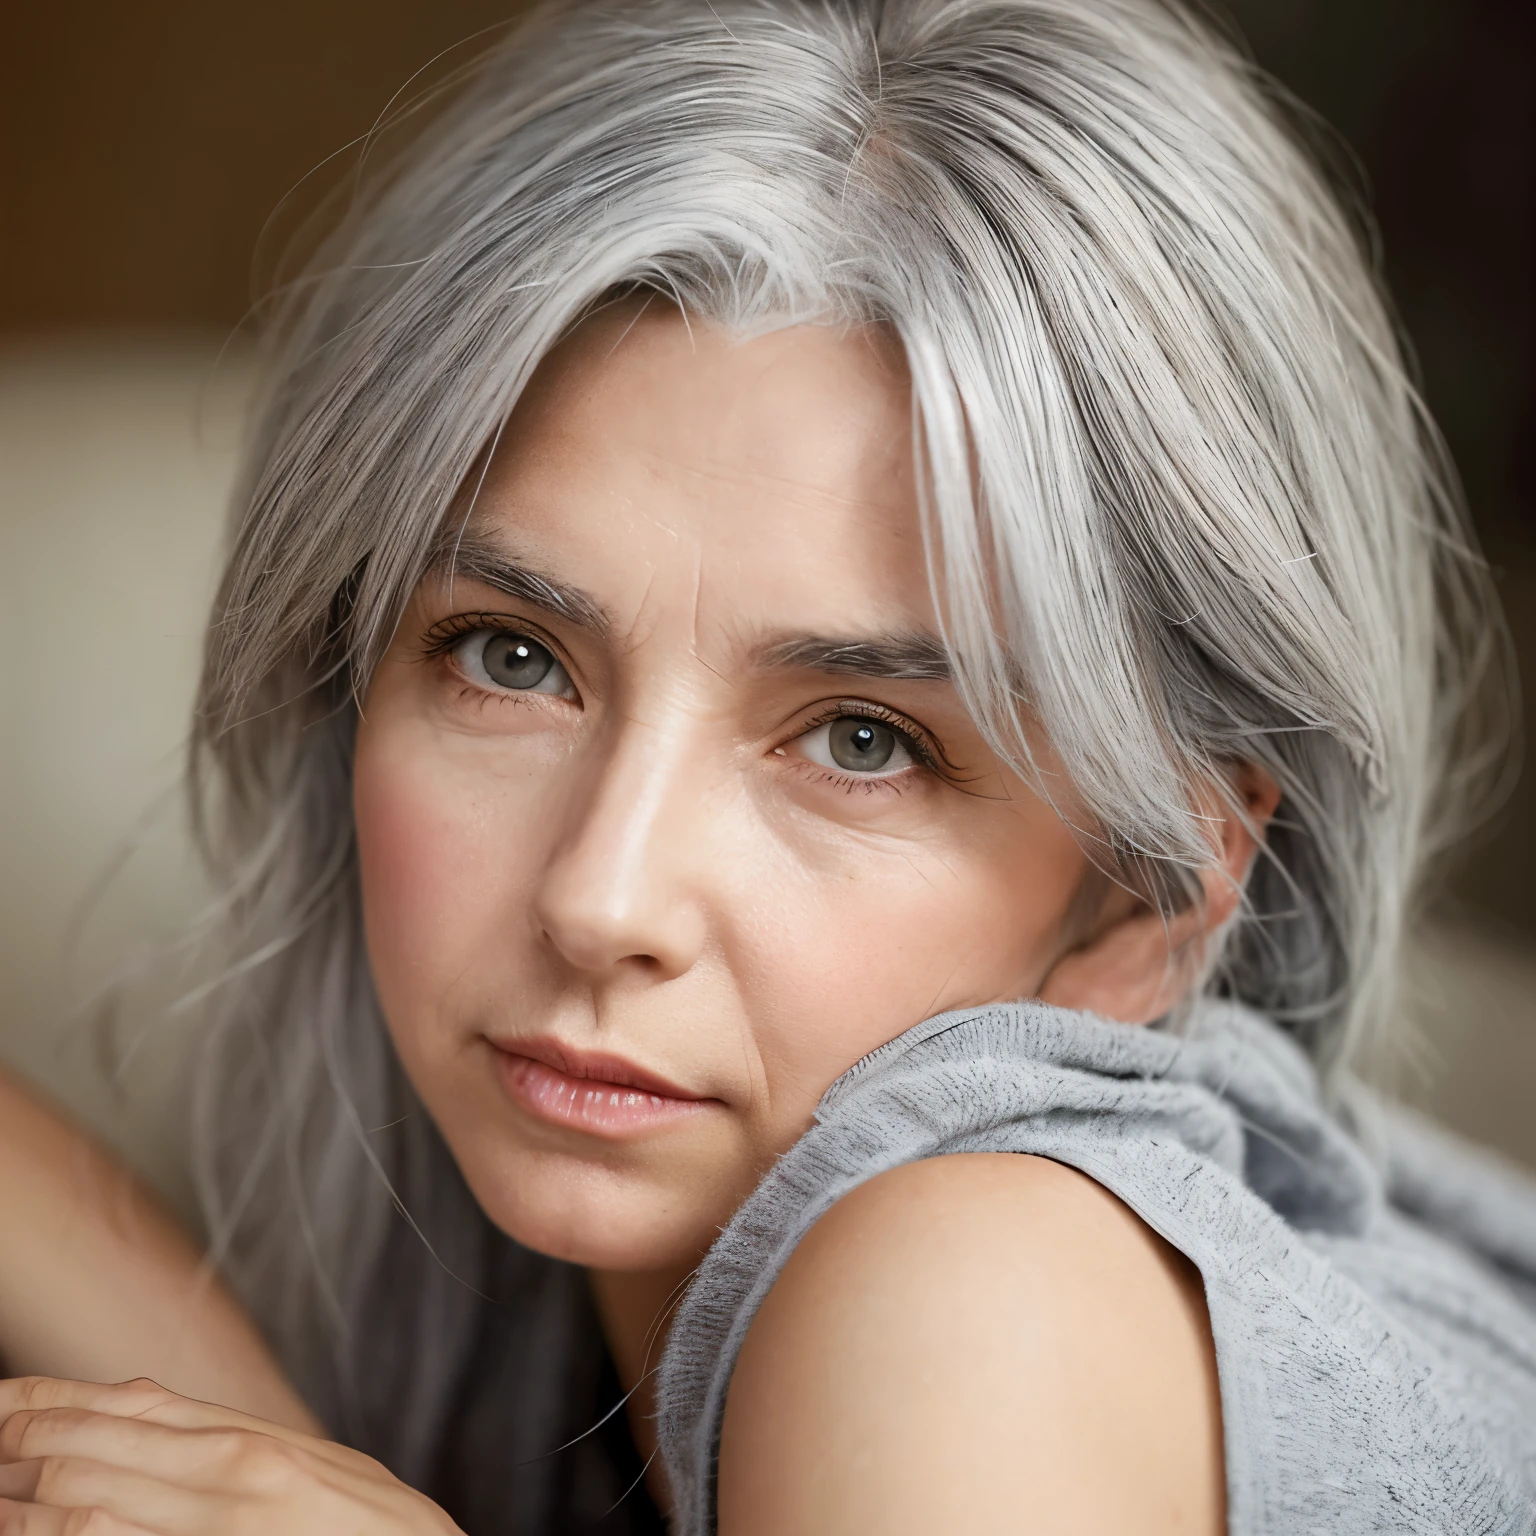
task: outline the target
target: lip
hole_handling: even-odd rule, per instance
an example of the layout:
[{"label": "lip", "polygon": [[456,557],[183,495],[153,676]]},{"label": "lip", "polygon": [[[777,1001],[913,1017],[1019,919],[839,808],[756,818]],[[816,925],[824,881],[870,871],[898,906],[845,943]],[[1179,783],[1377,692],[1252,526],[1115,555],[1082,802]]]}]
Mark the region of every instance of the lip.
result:
[{"label": "lip", "polygon": [[540,1037],[492,1042],[498,1076],[509,1097],[524,1110],[547,1122],[588,1133],[617,1138],[659,1129],[700,1112],[712,1099],[691,1092],[620,1056],[576,1049],[552,1038]]}]

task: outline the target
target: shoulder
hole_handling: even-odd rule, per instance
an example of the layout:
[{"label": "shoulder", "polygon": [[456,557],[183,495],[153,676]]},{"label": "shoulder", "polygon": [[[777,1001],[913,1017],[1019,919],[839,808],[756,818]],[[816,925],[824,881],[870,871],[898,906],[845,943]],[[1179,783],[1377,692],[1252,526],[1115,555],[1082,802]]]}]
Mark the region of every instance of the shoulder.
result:
[{"label": "shoulder", "polygon": [[732,1380],[722,1430],[719,1490],[720,1536],[877,1530],[890,1533],[981,1530],[1202,1536],[1224,1530],[1221,1430],[1213,1346],[1198,1272],[1122,1203],[1084,1175],[1045,1159],[1011,1154],[965,1154],[905,1165],[859,1186],[822,1217],[795,1252],[752,1323]]}]

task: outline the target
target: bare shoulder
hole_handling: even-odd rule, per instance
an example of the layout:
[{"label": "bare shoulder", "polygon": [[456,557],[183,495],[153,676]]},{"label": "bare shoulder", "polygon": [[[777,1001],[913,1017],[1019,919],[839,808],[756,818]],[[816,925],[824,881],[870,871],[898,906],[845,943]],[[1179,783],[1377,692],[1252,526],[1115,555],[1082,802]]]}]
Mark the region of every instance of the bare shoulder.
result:
[{"label": "bare shoulder", "polygon": [[883,1533],[992,1532],[1211,1536],[1225,1529],[1220,1407],[1210,1329],[1198,1272],[1122,1203],[1086,1176],[1045,1159],[1011,1154],[951,1155],[901,1167],[868,1182],[836,1205],[803,1240],[753,1322],[732,1380],[721,1438],[719,1501],[721,1536],[878,1530]]}]

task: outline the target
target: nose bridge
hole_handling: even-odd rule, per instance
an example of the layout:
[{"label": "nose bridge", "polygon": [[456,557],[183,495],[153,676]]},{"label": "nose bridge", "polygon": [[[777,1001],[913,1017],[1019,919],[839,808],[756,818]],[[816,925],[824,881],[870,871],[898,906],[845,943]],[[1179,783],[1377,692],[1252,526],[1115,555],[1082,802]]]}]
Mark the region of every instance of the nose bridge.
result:
[{"label": "nose bridge", "polygon": [[680,974],[692,964],[703,942],[702,912],[688,865],[694,839],[684,833],[683,807],[691,809],[686,823],[696,836],[700,778],[688,717],[680,710],[646,720],[631,714],[614,723],[592,774],[572,808],[572,820],[551,859],[537,904],[539,920],[551,941],[575,966],[601,971],[627,960],[651,961],[666,975]]}]

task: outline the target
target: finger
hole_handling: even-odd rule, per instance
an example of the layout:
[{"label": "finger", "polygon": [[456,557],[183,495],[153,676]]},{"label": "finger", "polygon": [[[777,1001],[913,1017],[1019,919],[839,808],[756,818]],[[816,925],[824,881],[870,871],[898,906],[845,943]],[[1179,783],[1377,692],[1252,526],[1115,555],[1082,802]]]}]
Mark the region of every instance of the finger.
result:
[{"label": "finger", "polygon": [[[393,1480],[377,1461],[320,1441],[301,1446],[262,1432],[224,1426],[192,1430],[76,1409],[57,1408],[14,1413],[0,1429],[0,1467],[66,1458],[89,1461],[104,1468],[136,1472],[199,1494],[263,1493],[298,1482],[350,1490],[360,1495]],[[15,1497],[8,1486],[0,1491]]]},{"label": "finger", "polygon": [[11,1501],[0,1497],[0,1536],[160,1536],[151,1530],[121,1520],[101,1508],[67,1510]]},{"label": "finger", "polygon": [[117,1519],[165,1534],[217,1530],[211,1498],[129,1469],[114,1467],[85,1458],[49,1457],[0,1468],[0,1495],[13,1501],[70,1511],[99,1509]]},{"label": "finger", "polygon": [[20,1413],[72,1410],[102,1414],[125,1420],[187,1430],[237,1430],[263,1434],[329,1458],[339,1465],[348,1465],[360,1455],[328,1441],[224,1407],[184,1398],[146,1379],[114,1384],[88,1383],[41,1377],[0,1380],[0,1436],[9,1419]]},{"label": "finger", "polygon": [[[0,1495],[50,1504],[101,1506],[120,1518],[144,1524],[164,1536],[201,1536],[235,1530],[227,1518],[236,1506],[250,1516],[261,1507],[293,1499],[339,1503],[354,1515],[362,1508],[392,1508],[401,1501],[435,1511],[435,1507],[397,1481],[380,1464],[360,1454],[324,1444],[295,1445],[271,1435],[226,1427],[190,1430],[74,1409],[45,1409],[14,1413],[0,1432]],[[264,1532],[281,1528],[271,1521],[259,1520],[253,1528]],[[42,1474],[35,1487],[28,1479]]]},{"label": "finger", "polygon": [[[233,1458],[238,1437],[249,1432],[237,1430],[188,1430],[79,1409],[57,1408],[14,1412],[0,1428],[0,1473],[9,1465],[34,1465],[49,1457],[87,1458],[111,1467],[140,1470],[158,1477],[199,1484],[214,1479]],[[4,1483],[0,1485],[9,1497],[16,1497]]]},{"label": "finger", "polygon": [[256,1429],[302,1441],[313,1438],[221,1406],[183,1397],[146,1378],[115,1384],[81,1382],[42,1377],[28,1377],[0,1381],[0,1421],[12,1413],[33,1409],[73,1408],[187,1428],[224,1426]]},{"label": "finger", "polygon": [[0,1380],[0,1422],[16,1411],[65,1407],[134,1414],[147,1411],[175,1396],[147,1379],[115,1384],[91,1383],[33,1376]]},{"label": "finger", "polygon": [[43,1377],[24,1377],[0,1381],[0,1423],[16,1412],[57,1409],[77,1409],[193,1428],[229,1422],[251,1427],[262,1422],[220,1407],[184,1398],[145,1378],[114,1384],[82,1382]]}]

